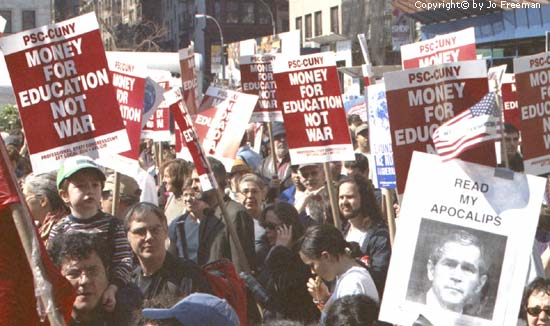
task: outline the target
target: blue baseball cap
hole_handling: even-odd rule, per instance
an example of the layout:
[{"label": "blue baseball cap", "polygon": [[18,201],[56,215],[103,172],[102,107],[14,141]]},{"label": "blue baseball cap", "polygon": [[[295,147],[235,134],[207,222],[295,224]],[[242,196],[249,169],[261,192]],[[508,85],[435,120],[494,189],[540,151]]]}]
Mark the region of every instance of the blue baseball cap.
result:
[{"label": "blue baseball cap", "polygon": [[143,309],[142,312],[144,317],[149,319],[156,320],[168,319],[173,318],[179,321],[182,325],[189,326],[193,325],[212,326],[240,326],[240,322],[236,313],[226,300],[217,297],[206,293],[194,293],[181,300],[172,307],[167,309]]}]

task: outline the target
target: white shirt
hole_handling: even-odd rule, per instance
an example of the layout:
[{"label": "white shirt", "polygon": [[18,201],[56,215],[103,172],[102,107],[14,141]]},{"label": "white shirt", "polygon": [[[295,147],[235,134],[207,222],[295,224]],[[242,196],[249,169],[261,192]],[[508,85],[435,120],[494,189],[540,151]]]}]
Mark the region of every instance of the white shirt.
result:
[{"label": "white shirt", "polygon": [[344,296],[350,295],[361,294],[367,295],[378,303],[379,299],[378,293],[376,287],[372,278],[368,271],[364,267],[354,266],[341,275],[336,278],[336,284],[333,292],[327,303],[327,307],[330,302]]}]

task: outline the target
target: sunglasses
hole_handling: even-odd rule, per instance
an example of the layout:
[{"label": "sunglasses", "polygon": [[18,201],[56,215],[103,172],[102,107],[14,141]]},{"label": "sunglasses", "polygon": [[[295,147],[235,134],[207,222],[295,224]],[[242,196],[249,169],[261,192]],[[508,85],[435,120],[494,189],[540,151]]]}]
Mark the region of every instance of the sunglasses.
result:
[{"label": "sunglasses", "polygon": [[268,222],[263,222],[265,223],[261,223],[261,226],[265,229],[275,230],[281,226],[283,224],[276,224]]},{"label": "sunglasses", "polygon": [[550,315],[550,306],[546,306],[542,307],[538,306],[533,306],[535,307],[527,307],[526,310],[529,315],[533,316],[537,316],[543,311],[548,315]]}]

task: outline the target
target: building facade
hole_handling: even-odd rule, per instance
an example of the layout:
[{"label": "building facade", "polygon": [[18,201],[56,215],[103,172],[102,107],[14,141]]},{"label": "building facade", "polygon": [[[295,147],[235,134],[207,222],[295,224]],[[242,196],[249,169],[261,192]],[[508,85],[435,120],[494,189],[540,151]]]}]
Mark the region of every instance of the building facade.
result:
[{"label": "building facade", "polygon": [[[421,39],[428,39],[436,35],[454,32],[470,27],[475,27],[477,53],[487,60],[488,66],[507,64],[507,72],[513,72],[513,58],[528,55],[544,52],[546,42],[545,33],[550,30],[550,4],[545,4],[541,1],[525,1],[513,2],[517,8],[506,6],[507,2],[497,2],[490,0],[479,0],[478,4],[483,4],[486,9],[482,10],[469,8],[465,10],[459,8],[428,10],[412,6],[405,0],[395,0],[393,5],[403,11],[410,17],[422,25],[420,29],[421,33]],[[446,0],[442,3],[451,3]]]},{"label": "building facade", "polygon": [[51,23],[52,19],[53,6],[53,2],[36,0],[2,0],[0,3],[0,16],[4,17],[7,21],[4,33],[7,34],[15,33]]}]

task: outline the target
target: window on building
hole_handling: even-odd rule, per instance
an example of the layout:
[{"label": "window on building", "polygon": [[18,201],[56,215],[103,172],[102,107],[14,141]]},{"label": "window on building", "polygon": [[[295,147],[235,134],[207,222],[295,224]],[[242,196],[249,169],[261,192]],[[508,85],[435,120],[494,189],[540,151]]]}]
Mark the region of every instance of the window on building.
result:
[{"label": "window on building", "polygon": [[24,30],[31,29],[36,27],[36,22],[35,11],[33,10],[23,10],[22,13],[22,29]]},{"label": "window on building", "polygon": [[288,31],[289,29],[289,20],[287,19],[282,19],[281,22],[281,31]]},{"label": "window on building", "polygon": [[[214,8],[213,13],[214,11],[214,16],[216,19],[220,19],[221,17],[221,4],[220,0],[216,0],[215,2],[214,0]],[[193,8],[191,8],[190,11],[191,13],[193,10]]]},{"label": "window on building", "polygon": [[253,2],[243,2],[242,4],[241,2],[242,10],[241,22],[247,24],[252,24],[255,22],[254,15],[255,7]]},{"label": "window on building", "polygon": [[296,30],[300,30],[300,32],[303,28],[302,23],[302,17],[297,17],[295,20],[295,28]]},{"label": "window on building", "polygon": [[339,13],[338,6],[330,8],[330,20],[331,32],[334,33],[338,34],[339,32]]},{"label": "window on building", "polygon": [[4,33],[8,34],[13,32],[12,27],[12,14],[11,10],[0,10],[0,16],[2,16],[5,20],[6,18],[6,25],[4,31]]},{"label": "window on building", "polygon": [[226,8],[225,12],[226,16],[225,22],[228,23],[238,23],[239,21],[239,5],[238,1],[232,0],[230,0],[225,2]]},{"label": "window on building", "polygon": [[313,15],[309,14],[305,16],[305,38],[311,38],[312,36],[312,16]]},{"label": "window on building", "polygon": [[315,22],[315,36],[323,35],[322,34],[322,12],[320,11],[316,12],[315,13],[315,18],[314,16]]},{"label": "window on building", "polygon": [[261,3],[259,3],[257,7],[258,13],[258,20],[257,20],[259,24],[270,24],[271,22],[270,13],[265,5]]}]

